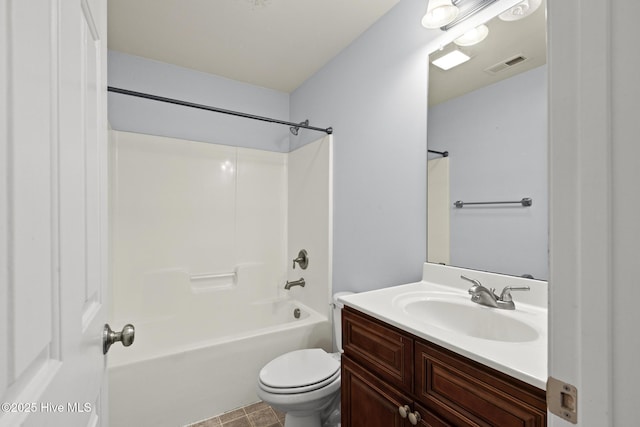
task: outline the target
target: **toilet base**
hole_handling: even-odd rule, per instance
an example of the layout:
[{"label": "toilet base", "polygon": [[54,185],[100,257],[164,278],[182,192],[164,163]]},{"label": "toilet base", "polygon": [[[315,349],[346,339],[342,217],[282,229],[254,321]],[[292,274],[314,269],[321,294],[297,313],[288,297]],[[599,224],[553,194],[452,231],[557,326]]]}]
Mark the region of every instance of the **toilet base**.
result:
[{"label": "toilet base", "polygon": [[322,427],[321,421],[319,413],[315,413],[310,415],[299,415],[288,412],[285,416],[285,427]]},{"label": "toilet base", "polygon": [[340,393],[335,393],[331,400],[322,405],[320,411],[299,408],[299,410],[287,411],[288,408],[279,407],[271,404],[277,409],[285,413],[285,427],[340,427],[341,416],[340,407]]},{"label": "toilet base", "polygon": [[302,416],[289,413],[285,414],[285,421],[284,426],[287,427],[340,427],[341,423],[339,418],[340,416],[338,410],[337,415],[337,420],[331,419],[326,421],[322,424],[319,414],[308,415]]}]

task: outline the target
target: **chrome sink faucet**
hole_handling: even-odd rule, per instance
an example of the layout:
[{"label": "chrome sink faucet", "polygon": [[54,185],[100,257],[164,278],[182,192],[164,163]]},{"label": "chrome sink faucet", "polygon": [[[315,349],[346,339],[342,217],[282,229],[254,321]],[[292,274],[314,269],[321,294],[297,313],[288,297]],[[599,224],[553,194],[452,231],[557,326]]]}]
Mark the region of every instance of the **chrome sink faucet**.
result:
[{"label": "chrome sink faucet", "polygon": [[500,296],[496,295],[495,288],[488,289],[477,280],[462,275],[459,277],[474,284],[468,291],[471,296],[471,301],[483,305],[495,308],[511,310],[516,309],[510,292],[514,290],[523,291],[531,290],[529,286],[518,287],[506,286],[501,292]]}]

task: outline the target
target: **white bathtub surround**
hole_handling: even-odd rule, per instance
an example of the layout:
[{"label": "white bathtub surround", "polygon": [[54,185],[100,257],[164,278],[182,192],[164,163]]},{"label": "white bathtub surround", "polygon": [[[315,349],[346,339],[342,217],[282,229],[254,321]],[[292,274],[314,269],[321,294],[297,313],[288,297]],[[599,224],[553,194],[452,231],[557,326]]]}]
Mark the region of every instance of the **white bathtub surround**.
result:
[{"label": "white bathtub surround", "polygon": [[[390,324],[462,355],[542,389],[546,389],[547,371],[547,282],[434,264],[424,263],[422,281],[339,298],[343,303]],[[492,339],[461,333],[439,321],[427,322],[410,312],[402,302],[412,298],[413,302],[422,299],[441,299],[448,302],[453,301],[457,306],[470,306],[479,316],[475,318],[490,319],[493,324],[484,326],[497,329],[482,332],[490,336],[502,326],[507,327],[511,319],[523,328],[516,328],[516,334],[522,332],[522,337],[511,335],[508,340]],[[529,286],[532,290],[512,293],[516,308],[512,311],[481,306],[470,301],[469,289],[472,285],[459,277],[463,275],[479,281],[488,288],[496,288],[498,293],[506,286]]]},{"label": "white bathtub surround", "polygon": [[[318,347],[331,351],[331,326],[327,309],[331,292],[329,212],[330,141],[311,145],[306,156],[294,155],[114,131],[112,146],[112,309],[109,321],[114,327],[132,322],[137,329],[134,346],[109,353],[110,393],[110,421],[113,426],[144,425],[166,426],[185,425],[259,400],[254,391],[259,369],[274,357],[295,349]],[[290,253],[302,248],[288,249],[288,241],[303,242],[311,258],[309,269],[292,272]],[[303,213],[311,226],[307,229],[288,226],[292,202],[309,205],[314,211]],[[308,287],[285,292],[284,283],[302,271]],[[295,191],[289,191],[290,169],[297,177]],[[300,309],[300,318],[294,318],[294,309]]]},{"label": "white bathtub surround", "polygon": [[[295,287],[287,292],[316,311],[330,315],[329,305],[332,297],[332,287],[326,285],[331,283],[332,273],[333,196],[332,192],[333,148],[332,135],[327,135],[309,144],[297,149],[289,154],[288,181],[288,280],[293,281],[303,277],[306,282],[305,288]],[[296,263],[296,268],[292,269],[292,261],[301,249],[306,249],[309,257],[308,267],[303,270]]]},{"label": "white bathtub surround", "polygon": [[[286,154],[276,153],[115,131],[115,163],[112,170],[113,187],[113,299],[111,320],[115,321],[136,322],[177,315],[194,310],[193,304],[223,309],[234,303],[240,294],[252,301],[273,296],[279,282],[284,279],[286,239]],[[207,288],[213,291],[222,288],[234,288],[235,292],[206,293]],[[192,301],[184,299],[196,289],[200,295]]]},{"label": "white bathtub surround", "polygon": [[451,254],[450,229],[450,159],[447,157],[428,159],[427,166],[427,243],[427,247],[428,261],[433,263],[450,265]]}]

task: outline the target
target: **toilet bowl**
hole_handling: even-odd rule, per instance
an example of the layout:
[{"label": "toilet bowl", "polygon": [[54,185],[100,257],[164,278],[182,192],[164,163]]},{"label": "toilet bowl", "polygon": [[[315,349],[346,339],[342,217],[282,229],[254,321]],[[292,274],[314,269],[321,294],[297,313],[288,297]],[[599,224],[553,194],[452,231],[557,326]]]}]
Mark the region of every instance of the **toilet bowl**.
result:
[{"label": "toilet bowl", "polygon": [[258,381],[257,394],[260,399],[275,408],[285,413],[285,427],[327,427],[339,425],[340,384],[341,314],[342,305],[337,303],[337,298],[342,295],[351,294],[351,292],[343,292],[334,294],[333,325],[334,335],[338,349],[338,353],[328,353],[324,350],[319,348],[296,350],[277,357],[265,365],[260,372]]}]

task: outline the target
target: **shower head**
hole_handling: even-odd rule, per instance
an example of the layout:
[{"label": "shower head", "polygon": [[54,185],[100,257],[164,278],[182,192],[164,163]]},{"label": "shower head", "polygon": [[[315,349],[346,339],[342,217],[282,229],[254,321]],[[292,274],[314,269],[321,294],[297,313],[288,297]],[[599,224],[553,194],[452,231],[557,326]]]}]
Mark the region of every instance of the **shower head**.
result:
[{"label": "shower head", "polygon": [[[290,126],[290,131],[293,135],[297,136],[300,128],[299,126],[292,126],[291,128]],[[299,123],[301,125],[307,126],[309,125],[309,121],[308,119],[304,121]]]}]

